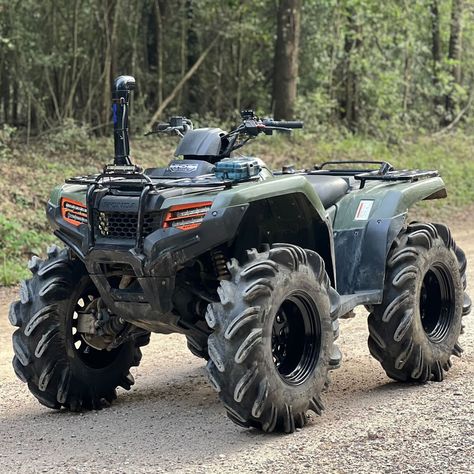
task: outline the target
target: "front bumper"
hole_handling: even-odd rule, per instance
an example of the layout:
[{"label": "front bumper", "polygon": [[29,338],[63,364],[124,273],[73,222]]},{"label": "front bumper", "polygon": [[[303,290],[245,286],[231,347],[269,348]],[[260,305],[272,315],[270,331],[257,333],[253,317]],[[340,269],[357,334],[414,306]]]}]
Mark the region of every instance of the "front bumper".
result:
[{"label": "front bumper", "polygon": [[[161,228],[144,238],[142,246],[138,249],[132,240],[124,241],[106,238],[97,238],[91,243],[87,225],[73,226],[62,219],[59,206],[48,203],[47,214],[55,235],[61,240],[83,261],[101,296],[111,311],[127,320],[140,323],[161,320],[167,315],[171,319],[172,299],[176,274],[185,264],[219,245],[231,241],[235,238],[241,221],[249,205],[242,205],[209,211],[199,228],[186,231],[173,228]],[[125,264],[132,268],[142,291],[138,292],[112,287],[103,272],[103,264]]]}]

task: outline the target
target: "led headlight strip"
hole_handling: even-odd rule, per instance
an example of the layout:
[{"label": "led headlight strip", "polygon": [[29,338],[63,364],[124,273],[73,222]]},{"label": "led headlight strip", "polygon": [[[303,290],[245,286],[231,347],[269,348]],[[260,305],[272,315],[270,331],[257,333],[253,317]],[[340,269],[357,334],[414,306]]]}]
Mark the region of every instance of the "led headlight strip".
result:
[{"label": "led headlight strip", "polygon": [[212,202],[203,202],[199,203],[194,203],[172,206],[168,211],[164,220],[163,227],[168,228],[172,227],[184,230],[190,230],[199,227],[203,220],[206,214],[210,209],[212,205]]}]

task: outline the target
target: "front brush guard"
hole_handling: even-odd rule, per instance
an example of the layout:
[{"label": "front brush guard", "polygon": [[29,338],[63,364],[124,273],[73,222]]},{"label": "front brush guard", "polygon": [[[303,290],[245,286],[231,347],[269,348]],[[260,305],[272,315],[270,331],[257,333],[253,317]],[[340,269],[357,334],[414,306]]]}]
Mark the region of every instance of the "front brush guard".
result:
[{"label": "front brush guard", "polygon": [[[103,238],[95,238],[91,241],[90,227],[83,225],[76,227],[64,221],[61,216],[60,207],[48,203],[48,216],[57,236],[83,261],[101,296],[111,311],[130,321],[157,321],[172,311],[172,298],[177,271],[195,258],[219,245],[233,240],[237,234],[240,223],[249,205],[241,205],[210,211],[200,226],[196,229],[185,231],[173,228],[159,229],[144,238],[140,246],[131,247],[129,243]],[[135,291],[113,288],[104,273],[103,264],[126,264],[132,268],[142,291]]]}]

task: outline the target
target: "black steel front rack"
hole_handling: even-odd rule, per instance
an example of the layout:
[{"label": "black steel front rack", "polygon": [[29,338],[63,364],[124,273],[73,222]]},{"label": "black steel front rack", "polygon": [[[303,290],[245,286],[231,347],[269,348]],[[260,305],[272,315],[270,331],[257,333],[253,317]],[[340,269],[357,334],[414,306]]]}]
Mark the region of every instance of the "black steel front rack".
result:
[{"label": "black steel front rack", "polygon": [[149,176],[143,173],[140,167],[134,166],[125,166],[107,165],[101,174],[86,176],[81,176],[65,180],[69,184],[79,184],[88,186],[86,196],[86,204],[88,216],[88,224],[89,242],[91,247],[95,244],[94,209],[96,191],[101,190],[105,192],[110,189],[122,189],[127,188],[140,189],[138,207],[137,224],[135,246],[135,251],[141,252],[143,248],[143,231],[146,200],[150,192],[179,187],[198,188],[222,188],[227,189],[231,188],[234,182],[229,180],[218,180],[210,176],[197,178],[188,178],[168,179],[164,182],[160,180],[154,180]]}]

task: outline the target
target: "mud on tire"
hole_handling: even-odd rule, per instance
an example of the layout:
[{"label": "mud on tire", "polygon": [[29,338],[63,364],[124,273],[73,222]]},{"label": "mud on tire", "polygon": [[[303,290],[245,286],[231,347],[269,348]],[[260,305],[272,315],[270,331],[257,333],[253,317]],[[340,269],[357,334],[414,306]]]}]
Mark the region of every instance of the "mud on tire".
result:
[{"label": "mud on tire", "polygon": [[451,366],[451,355],[460,356],[462,351],[458,341],[461,330],[463,307],[463,285],[465,264],[459,259],[465,255],[455,245],[448,228],[437,224],[413,223],[400,233],[390,251],[388,257],[383,301],[381,305],[375,305],[368,319],[369,333],[368,345],[372,356],[379,361],[389,377],[401,381],[442,381],[445,373]]},{"label": "mud on tire", "polygon": [[229,265],[231,281],[222,281],[219,289],[220,303],[209,304],[206,318],[208,325],[214,330],[208,341],[209,361],[207,367],[210,380],[224,404],[230,419],[241,426],[257,428],[267,432],[280,431],[289,433],[305,425],[308,409],[320,415],[323,408],[321,393],[328,382],[328,371],[338,367],[341,359],[340,353],[334,342],[338,335],[337,313],[339,301],[336,291],[332,289],[322,259],[314,252],[282,243],[261,254],[254,250],[248,252],[249,261],[241,266],[234,258]]},{"label": "mud on tire", "polygon": [[13,335],[13,344],[14,350],[13,367],[18,377],[27,384],[30,390],[43,405],[55,409],[65,407],[75,411],[82,409],[96,409],[101,407],[103,400],[110,402],[116,398],[116,387],[121,386],[128,390],[134,382],[129,370],[133,366],[138,366],[141,358],[140,346],[146,345],[149,341],[149,334],[125,343],[111,351],[99,351],[78,341],[80,336],[77,332],[73,334],[74,312],[82,299],[83,306],[87,298],[96,297],[97,293],[82,263],[78,260],[71,260],[66,250],[61,251],[55,246],[48,248],[48,259],[44,262],[34,256],[28,265],[34,277],[21,283],[20,292],[20,300],[11,304],[9,316],[10,323],[18,328]]}]

